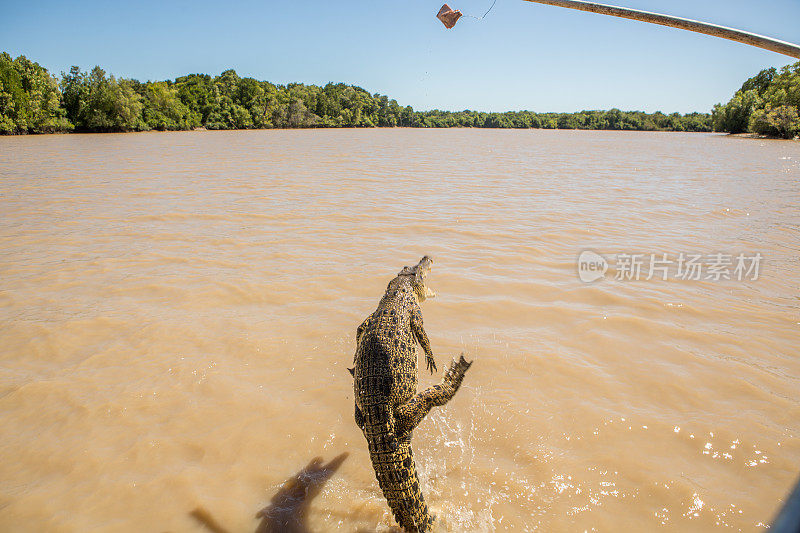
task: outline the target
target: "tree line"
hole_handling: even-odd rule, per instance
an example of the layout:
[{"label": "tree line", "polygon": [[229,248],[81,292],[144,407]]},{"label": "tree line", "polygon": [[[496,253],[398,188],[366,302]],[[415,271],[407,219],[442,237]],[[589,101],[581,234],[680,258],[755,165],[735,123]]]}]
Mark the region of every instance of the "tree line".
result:
[{"label": "tree line", "polygon": [[372,94],[360,87],[338,83],[321,86],[296,83],[281,85],[240,76],[233,70],[227,70],[215,77],[205,74],[191,74],[167,81],[143,82],[108,75],[99,65],[87,73],[76,67],[56,78],[40,65],[21,55],[15,59],[5,52],[0,55],[0,134],[76,132],[118,132],[160,130],[306,128],[355,127],[397,127],[440,128],[455,127],[635,130],[654,131],[711,131],[711,115],[706,113],[671,114],[613,110],[570,113],[539,113],[528,111],[493,113],[470,111],[416,111],[410,106],[403,106],[384,95]]},{"label": "tree line", "polygon": [[714,130],[732,133],[742,133],[747,132],[790,139],[800,135],[800,62],[778,69],[773,68],[765,69],[746,81],[727,104],[717,104],[712,110],[712,119]]}]

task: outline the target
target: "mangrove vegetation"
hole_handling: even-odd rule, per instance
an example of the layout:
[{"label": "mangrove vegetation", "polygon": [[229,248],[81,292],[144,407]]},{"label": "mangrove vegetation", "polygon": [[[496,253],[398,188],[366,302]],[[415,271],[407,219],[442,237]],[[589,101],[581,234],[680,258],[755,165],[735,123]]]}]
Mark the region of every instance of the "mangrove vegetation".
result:
[{"label": "mangrove vegetation", "polygon": [[751,133],[775,137],[792,138],[800,134],[800,62],[783,67],[780,71],[774,68],[765,69],[746,81],[727,104],[717,104],[712,111],[713,127],[715,131],[734,133]]},{"label": "mangrove vegetation", "polygon": [[689,114],[611,110],[568,113],[449,111],[417,111],[383,95],[371,93],[360,87],[339,83],[329,83],[323,86],[294,83],[281,85],[240,76],[232,69],[218,75],[190,74],[172,80],[143,82],[114,76],[97,66],[87,73],[75,66],[58,78],[41,66],[23,56],[14,58],[4,51],[0,56],[0,133],[11,134],[69,132],[121,132],[154,130],[307,128],[376,127],[446,128],[450,127],[574,129],[708,132],[714,127],[718,131],[754,131],[786,136],[796,132],[798,100],[798,64],[778,72],[773,69],[763,72],[747,82],[730,103],[715,107],[713,114],[695,112]]}]

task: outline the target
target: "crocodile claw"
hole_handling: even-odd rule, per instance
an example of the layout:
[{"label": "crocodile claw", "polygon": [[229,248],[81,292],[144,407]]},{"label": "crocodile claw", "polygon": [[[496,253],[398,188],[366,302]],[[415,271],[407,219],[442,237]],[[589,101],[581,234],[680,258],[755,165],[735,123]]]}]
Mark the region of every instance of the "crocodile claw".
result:
[{"label": "crocodile claw", "polygon": [[437,366],[433,357],[426,357],[426,358],[427,367],[430,371],[432,375],[437,369]]},{"label": "crocodile claw", "polygon": [[472,365],[473,361],[468,361],[464,358],[464,354],[461,353],[457,362],[454,358],[445,375],[447,377],[455,377],[460,374],[462,378],[466,371]]},{"label": "crocodile claw", "polygon": [[458,361],[454,359],[444,373],[441,386],[438,385],[440,394],[434,401],[434,405],[441,406],[448,402],[455,394],[459,388],[467,370],[469,369],[472,363],[465,360],[462,353]]},{"label": "crocodile claw", "polygon": [[451,384],[457,389],[460,385],[466,372],[472,364],[472,362],[467,362],[462,353],[459,357],[458,362],[454,359],[451,363],[445,374],[444,379]]}]

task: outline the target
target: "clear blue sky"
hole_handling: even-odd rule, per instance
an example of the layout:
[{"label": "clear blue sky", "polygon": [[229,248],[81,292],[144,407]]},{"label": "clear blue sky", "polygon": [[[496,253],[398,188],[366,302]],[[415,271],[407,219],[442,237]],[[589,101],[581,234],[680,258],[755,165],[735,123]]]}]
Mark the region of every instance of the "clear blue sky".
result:
[{"label": "clear blue sky", "polygon": [[[274,1],[142,0],[135,2],[99,1],[0,0],[0,48],[15,57],[21,53],[57,74],[75,64],[86,70],[97,64],[118,76],[158,81],[197,71],[214,75],[232,67],[241,75],[282,83],[295,81],[318,84],[342,80],[388,96],[417,109],[570,111],[613,108],[673,112],[708,111],[715,102],[727,101],[744,80],[763,68],[791,63],[791,58],[741,44],[674,29],[517,0],[498,0],[494,10],[481,22],[464,17],[453,30],[446,30],[435,17],[443,0],[353,1]],[[676,15],[738,28],[800,43],[800,0],[613,0],[612,4]],[[450,0],[451,7],[479,16],[491,5],[491,0]]]}]

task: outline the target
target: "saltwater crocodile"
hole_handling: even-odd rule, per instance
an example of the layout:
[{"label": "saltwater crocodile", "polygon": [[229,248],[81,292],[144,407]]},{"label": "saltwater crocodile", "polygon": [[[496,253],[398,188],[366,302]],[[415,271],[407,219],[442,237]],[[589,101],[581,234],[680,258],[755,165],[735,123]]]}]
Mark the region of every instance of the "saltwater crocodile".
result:
[{"label": "saltwater crocodile", "polygon": [[427,368],[433,373],[436,369],[436,363],[423,325],[420,302],[436,294],[424,283],[433,260],[425,255],[415,267],[406,266],[388,285],[386,291],[377,308],[357,329],[353,375],[355,396],[355,420],[367,439],[371,459],[378,482],[399,525],[409,532],[430,532],[432,518],[422,496],[411,448],[412,431],[434,406],[442,406],[452,398],[458,389],[466,371],[472,363],[465,360],[462,353],[458,361],[453,361],[439,383],[417,394],[417,361],[415,340],[421,345],[426,357]]}]

